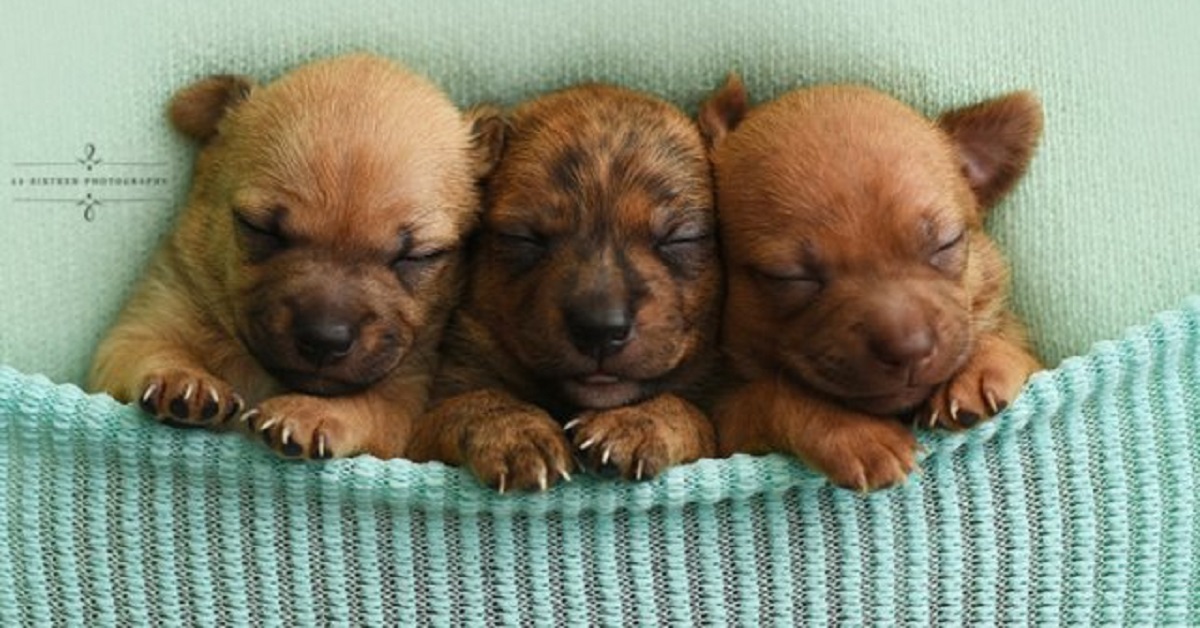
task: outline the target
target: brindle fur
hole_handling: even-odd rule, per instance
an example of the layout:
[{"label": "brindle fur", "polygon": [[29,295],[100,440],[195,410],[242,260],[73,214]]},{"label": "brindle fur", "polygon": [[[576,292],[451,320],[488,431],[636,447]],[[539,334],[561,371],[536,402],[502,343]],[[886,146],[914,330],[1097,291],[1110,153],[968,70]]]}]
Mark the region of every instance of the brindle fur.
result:
[{"label": "brindle fur", "polygon": [[[486,184],[484,227],[472,244],[470,287],[449,331],[434,394],[435,408],[421,420],[411,454],[416,459],[435,459],[469,467],[485,483],[502,489],[545,488],[573,469],[573,452],[590,468],[613,466],[625,478],[648,478],[669,466],[715,453],[712,427],[701,409],[714,362],[721,287],[709,166],[699,129],[677,109],[657,99],[620,88],[592,85],[563,90],[520,106],[508,115],[501,161]],[[604,310],[624,303],[633,314],[632,339],[610,356],[588,353],[572,344],[571,312]],[[611,385],[585,386],[578,381],[600,370],[621,380]]]}]

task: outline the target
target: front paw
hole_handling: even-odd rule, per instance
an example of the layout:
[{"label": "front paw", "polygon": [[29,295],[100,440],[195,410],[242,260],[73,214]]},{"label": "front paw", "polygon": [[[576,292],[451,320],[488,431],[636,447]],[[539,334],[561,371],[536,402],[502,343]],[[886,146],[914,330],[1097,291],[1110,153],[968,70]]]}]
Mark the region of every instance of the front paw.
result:
[{"label": "front paw", "polygon": [[151,373],[143,382],[138,398],[139,408],[165,422],[187,426],[214,426],[223,424],[244,409],[244,401],[227,383],[202,371],[181,369]]},{"label": "front paw", "polygon": [[295,394],[272,397],[242,416],[244,428],[250,433],[259,435],[267,446],[285,457],[320,459],[351,456],[362,452],[361,443],[365,440],[368,427],[364,421],[332,402],[321,398]]},{"label": "front paw", "polygon": [[811,466],[825,475],[833,485],[863,492],[890,487],[904,482],[915,468],[918,444],[912,431],[898,421],[886,418],[857,416],[828,430],[812,443],[807,443],[800,457]]},{"label": "front paw", "polygon": [[[652,478],[672,466],[715,454],[715,440],[711,426],[703,416],[689,408],[650,408],[634,405],[600,411],[588,411],[567,424],[567,429],[574,432],[572,440],[589,468],[600,471],[611,469],[625,479],[640,480]],[[680,400],[676,404],[687,404]]]},{"label": "front paw", "polygon": [[971,428],[1001,412],[1014,400],[1028,378],[1039,369],[1038,361],[1022,349],[995,340],[982,345],[965,367],[936,389],[917,416],[919,423],[931,429],[940,428],[955,431]]},{"label": "front paw", "polygon": [[560,479],[571,480],[569,470],[572,466],[571,452],[562,428],[547,415],[539,411],[516,411],[509,414],[470,426],[464,434],[461,442],[463,462],[483,484],[496,488],[501,494],[511,489],[524,490],[546,490]]}]

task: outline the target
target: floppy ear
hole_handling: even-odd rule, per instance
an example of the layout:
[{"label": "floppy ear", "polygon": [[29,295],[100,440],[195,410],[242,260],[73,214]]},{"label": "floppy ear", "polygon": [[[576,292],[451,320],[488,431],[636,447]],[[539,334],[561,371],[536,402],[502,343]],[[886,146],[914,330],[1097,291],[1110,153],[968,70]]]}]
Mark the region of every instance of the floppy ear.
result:
[{"label": "floppy ear", "polygon": [[247,99],[256,85],[253,80],[245,76],[229,75],[215,75],[196,82],[180,90],[172,99],[169,106],[169,117],[176,129],[194,139],[204,142],[217,135],[219,123],[231,109]]},{"label": "floppy ear", "polygon": [[1031,92],[1021,91],[942,114],[937,121],[939,127],[949,135],[957,148],[962,164],[962,171],[983,209],[992,207],[1011,190],[1026,170],[1043,129],[1043,116],[1040,102]]},{"label": "floppy ear", "polygon": [[493,105],[481,104],[473,107],[463,114],[470,127],[471,139],[471,155],[474,166],[473,175],[480,180],[489,175],[498,163],[502,154],[508,129],[508,125],[500,108]]},{"label": "floppy ear", "polygon": [[748,96],[742,80],[736,73],[730,72],[724,85],[718,90],[701,106],[698,116],[698,124],[709,149],[715,149],[727,134],[735,130],[746,114],[748,107]]}]

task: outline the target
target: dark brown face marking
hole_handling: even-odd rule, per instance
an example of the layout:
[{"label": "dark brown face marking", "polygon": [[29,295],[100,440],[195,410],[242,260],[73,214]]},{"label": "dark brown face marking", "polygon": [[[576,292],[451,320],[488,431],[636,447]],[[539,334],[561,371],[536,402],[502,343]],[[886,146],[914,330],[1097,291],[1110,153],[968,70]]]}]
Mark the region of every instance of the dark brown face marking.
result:
[{"label": "dark brown face marking", "polygon": [[576,187],[583,178],[586,156],[583,150],[578,146],[568,146],[555,160],[550,167],[550,179],[557,189],[568,192]]},{"label": "dark brown face marking", "polygon": [[531,377],[555,392],[559,401],[573,407],[607,407],[623,404],[671,387],[677,374],[695,359],[708,359],[713,347],[720,282],[709,166],[697,128],[677,108],[624,89],[591,86],[558,93],[522,106],[511,114],[504,155],[487,185],[487,204],[468,306]]}]

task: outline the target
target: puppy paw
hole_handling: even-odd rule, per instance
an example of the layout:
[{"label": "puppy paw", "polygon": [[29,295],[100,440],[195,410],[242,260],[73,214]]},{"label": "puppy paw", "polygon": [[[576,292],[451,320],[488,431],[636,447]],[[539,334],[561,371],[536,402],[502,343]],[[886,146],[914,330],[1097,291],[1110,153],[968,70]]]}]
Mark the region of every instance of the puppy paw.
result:
[{"label": "puppy paw", "polygon": [[1037,361],[1023,349],[996,341],[982,345],[964,368],[936,389],[917,416],[917,422],[930,429],[939,428],[956,431],[970,428],[994,416],[1007,407],[1015,398],[1030,375],[1040,369]]},{"label": "puppy paw", "polygon": [[227,383],[201,371],[179,369],[154,373],[144,380],[137,399],[140,408],[162,421],[185,426],[213,426],[223,424],[244,409],[244,401]]},{"label": "puppy paw", "polygon": [[[566,429],[573,432],[573,443],[588,467],[601,472],[611,470],[622,477],[634,480],[650,479],[672,466],[715,454],[715,437],[707,420],[695,410],[667,413],[678,408],[647,407],[653,402],[601,411],[586,412],[567,424]],[[676,400],[677,405],[687,404],[681,400]]]},{"label": "puppy paw", "polygon": [[464,434],[461,445],[463,452],[463,462],[483,484],[496,488],[501,493],[511,490],[546,490],[560,479],[571,480],[570,472],[573,463],[564,430],[548,416],[539,412],[517,412],[471,426]]},{"label": "puppy paw", "polygon": [[269,448],[286,457],[295,458],[328,459],[336,457],[345,457],[361,453],[366,429],[356,416],[350,416],[342,409],[324,399],[303,395],[293,394],[275,397],[267,400],[242,416],[243,428],[252,435],[257,434]]},{"label": "puppy paw", "polygon": [[904,482],[915,468],[918,444],[912,431],[899,422],[891,419],[864,416],[830,429],[814,442],[806,444],[800,456],[804,461],[825,475],[833,485],[863,492],[891,487]]}]

